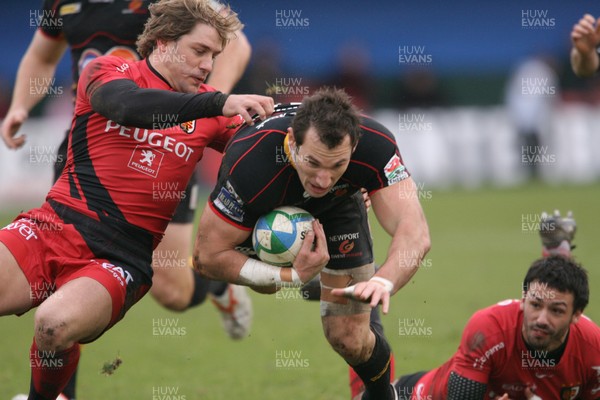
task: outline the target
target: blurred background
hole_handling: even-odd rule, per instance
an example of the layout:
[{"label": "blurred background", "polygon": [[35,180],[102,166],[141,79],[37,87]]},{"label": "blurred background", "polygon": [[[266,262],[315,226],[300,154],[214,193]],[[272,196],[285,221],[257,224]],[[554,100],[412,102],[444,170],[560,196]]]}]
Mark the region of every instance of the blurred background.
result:
[{"label": "blurred background", "polygon": [[[245,24],[245,32],[253,47],[252,61],[235,92],[269,94],[278,102],[297,101],[321,85],[344,87],[362,110],[380,120],[396,135],[405,161],[416,180],[431,188],[474,187],[489,184],[503,186],[521,184],[531,179],[553,182],[595,182],[600,174],[600,161],[592,152],[600,147],[599,125],[600,79],[577,79],[569,67],[570,29],[585,12],[595,12],[586,1],[529,1],[488,2],[461,0],[450,4],[428,1],[312,1],[294,2],[238,0],[231,4]],[[22,128],[29,138],[29,147],[18,152],[10,152],[0,145],[0,202],[38,203],[49,187],[51,157],[70,121],[71,104],[69,54],[61,62],[50,95],[33,112],[34,117]],[[35,30],[32,16],[40,6],[40,1],[5,1],[1,27],[4,39],[0,78],[0,117],[6,113],[18,64]],[[209,185],[214,176],[219,156],[209,154],[201,169],[202,179]],[[23,180],[39,183],[23,187]]]}]

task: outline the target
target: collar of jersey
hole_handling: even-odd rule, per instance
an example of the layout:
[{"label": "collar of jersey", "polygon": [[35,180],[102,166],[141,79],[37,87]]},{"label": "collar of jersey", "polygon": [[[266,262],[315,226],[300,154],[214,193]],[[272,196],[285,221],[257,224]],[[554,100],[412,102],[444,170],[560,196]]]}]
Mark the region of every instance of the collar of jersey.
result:
[{"label": "collar of jersey", "polygon": [[289,145],[289,132],[285,137],[283,145],[284,147],[284,151],[288,160],[289,160],[291,166],[295,169],[296,169],[296,166],[293,159]]},{"label": "collar of jersey", "polygon": [[144,60],[146,61],[145,63],[148,68],[154,75],[157,78],[161,81],[166,84],[169,89],[172,89],[171,85],[169,83],[153,66],[150,62],[149,57]]}]

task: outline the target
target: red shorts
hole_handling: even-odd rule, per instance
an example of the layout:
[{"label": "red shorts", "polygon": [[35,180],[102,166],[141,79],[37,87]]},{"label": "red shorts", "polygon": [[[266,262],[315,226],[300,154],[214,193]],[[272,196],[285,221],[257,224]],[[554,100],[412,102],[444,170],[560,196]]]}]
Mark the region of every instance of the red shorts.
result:
[{"label": "red shorts", "polygon": [[[112,314],[108,329],[122,318],[128,309],[140,299],[151,287],[151,277],[126,262],[121,262],[125,258],[117,251],[115,257],[110,257],[110,252],[102,252],[106,258],[99,257],[98,251],[92,251],[89,245],[91,240],[96,244],[103,241],[102,233],[94,232],[93,225],[101,223],[81,214],[75,213],[76,219],[82,219],[83,223],[70,223],[61,218],[47,202],[42,207],[22,213],[10,224],[0,230],[0,240],[11,252],[29,282],[33,307],[37,306],[64,284],[79,277],[88,277],[102,284],[108,291],[112,299]],[[116,247],[114,243],[105,243],[104,247]],[[88,238],[88,232],[94,236]]]}]

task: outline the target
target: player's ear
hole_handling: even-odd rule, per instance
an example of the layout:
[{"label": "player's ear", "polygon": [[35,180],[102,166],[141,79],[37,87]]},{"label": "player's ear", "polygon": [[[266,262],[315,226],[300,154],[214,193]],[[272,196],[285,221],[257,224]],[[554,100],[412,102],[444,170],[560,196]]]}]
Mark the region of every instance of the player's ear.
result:
[{"label": "player's ear", "polygon": [[293,129],[292,127],[288,127],[287,131],[288,143],[290,147],[290,150],[291,152],[292,148],[296,148],[296,144],[295,139],[293,133]]},{"label": "player's ear", "polygon": [[582,315],[582,310],[577,310],[579,311],[575,311],[572,317],[571,322],[572,323],[577,323]]}]

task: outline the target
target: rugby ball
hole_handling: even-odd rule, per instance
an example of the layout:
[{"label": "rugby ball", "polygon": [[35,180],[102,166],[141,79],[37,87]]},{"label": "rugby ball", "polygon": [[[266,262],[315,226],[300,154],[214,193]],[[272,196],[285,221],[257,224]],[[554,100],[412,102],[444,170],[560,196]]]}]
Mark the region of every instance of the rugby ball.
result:
[{"label": "rugby ball", "polygon": [[302,244],[307,232],[312,230],[312,222],[314,218],[310,213],[300,208],[291,206],[283,206],[274,209],[259,218],[255,225],[252,237],[253,247],[259,259],[269,264],[277,266],[291,266],[301,248]]}]

